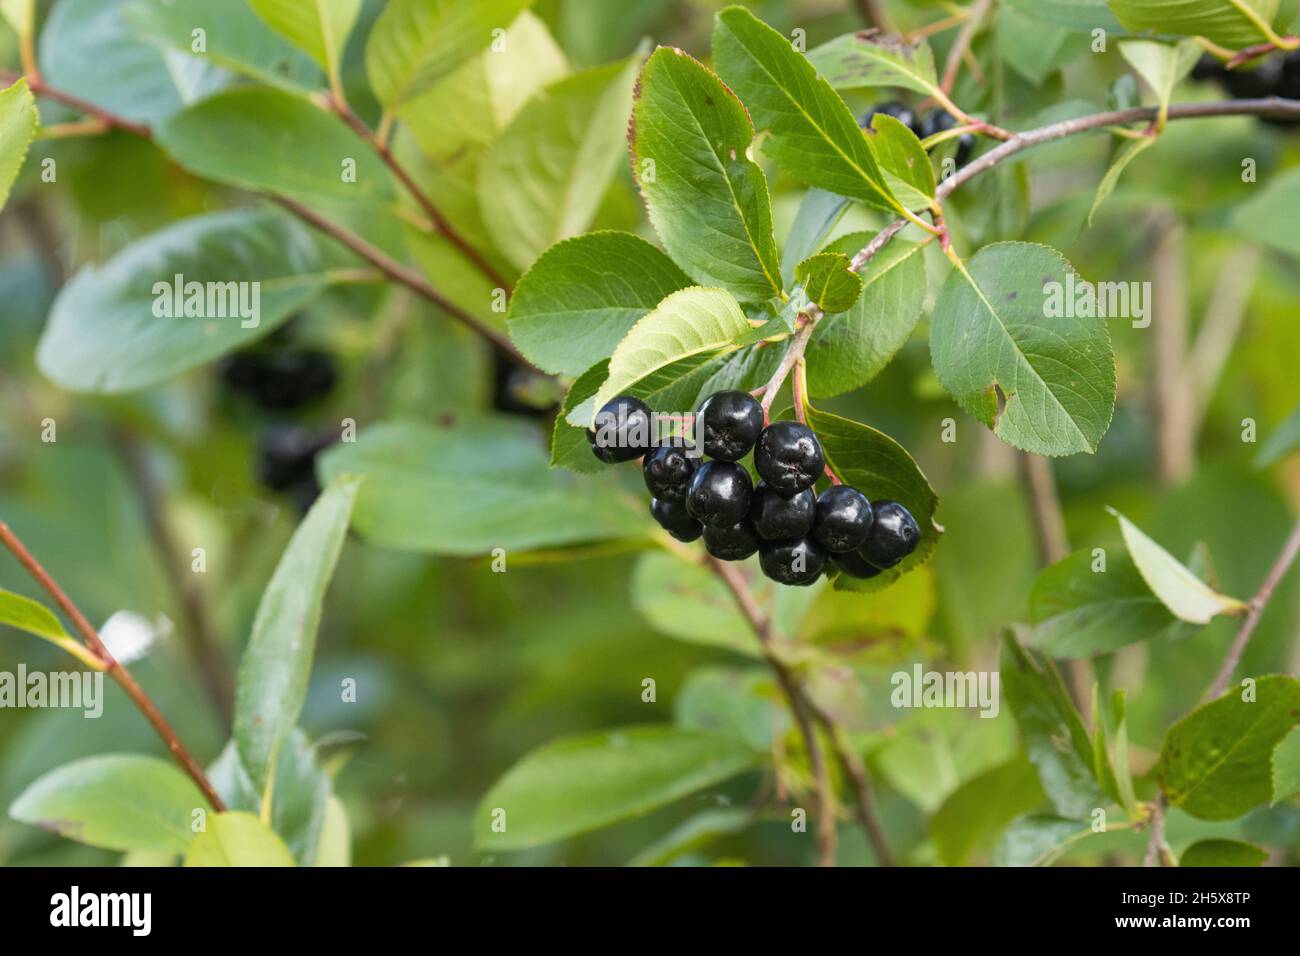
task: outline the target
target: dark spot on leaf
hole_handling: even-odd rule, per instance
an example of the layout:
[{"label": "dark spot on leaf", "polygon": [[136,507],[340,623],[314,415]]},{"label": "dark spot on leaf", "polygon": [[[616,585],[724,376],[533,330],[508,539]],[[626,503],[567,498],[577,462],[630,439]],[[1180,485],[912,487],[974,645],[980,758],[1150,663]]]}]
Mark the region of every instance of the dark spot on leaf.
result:
[{"label": "dark spot on leaf", "polygon": [[1008,301],[1015,300],[1018,296],[1018,291],[1012,291],[1007,294]]}]

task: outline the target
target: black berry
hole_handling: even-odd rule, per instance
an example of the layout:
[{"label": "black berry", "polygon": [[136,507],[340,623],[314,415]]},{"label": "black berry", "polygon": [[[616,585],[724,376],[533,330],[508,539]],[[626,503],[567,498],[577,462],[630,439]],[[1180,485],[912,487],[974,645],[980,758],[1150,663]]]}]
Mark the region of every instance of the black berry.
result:
[{"label": "black berry", "polygon": [[803,423],[792,421],[780,421],[770,424],[760,435],[755,451],[754,464],[760,476],[780,494],[791,497],[812,486],[823,473],[825,461],[820,443],[812,431]]},{"label": "black berry", "polygon": [[652,515],[662,528],[675,538],[684,542],[694,541],[700,537],[703,529],[699,522],[688,514],[684,505],[680,503],[655,498],[651,500],[650,511]]},{"label": "black berry", "polygon": [[641,457],[649,451],[654,442],[652,412],[644,402],[631,396],[620,396],[613,399],[601,408],[595,418],[595,429],[588,429],[587,436],[597,458],[608,463],[629,461]]},{"label": "black berry", "polygon": [[337,378],[335,360],[330,353],[313,349],[286,348],[274,350],[248,350],[228,356],[219,363],[218,371],[227,387],[250,397],[259,407],[270,410],[282,410],[302,406],[325,396],[333,389]]},{"label": "black berry", "polygon": [[817,500],[813,538],[825,549],[835,554],[841,554],[854,551],[864,544],[873,524],[873,509],[866,496],[856,489],[846,485],[838,485],[825,490]]},{"label": "black berry", "polygon": [[863,116],[860,122],[860,126],[865,129],[871,126],[872,118],[878,113],[892,116],[916,132],[917,128],[917,122],[914,112],[904,104],[896,101],[889,101],[877,105]]},{"label": "black berry", "polygon": [[762,538],[770,540],[788,540],[802,537],[810,531],[813,525],[817,499],[810,488],[788,498],[780,494],[765,481],[760,481],[754,491],[750,509],[750,516],[756,531]]},{"label": "black berry", "polygon": [[861,550],[862,556],[875,567],[883,569],[893,567],[914,551],[920,539],[920,530],[912,514],[901,504],[891,501],[879,501],[874,508],[874,519],[871,530]]},{"label": "black berry", "polygon": [[[952,128],[956,121],[950,114],[943,110],[934,110],[923,116],[919,123],[916,132],[919,138],[924,139]],[[976,141],[974,135],[968,132],[963,134],[957,138],[957,150],[955,156],[955,163],[958,168],[963,167],[969,160],[974,149]]]},{"label": "black berry", "polygon": [[811,585],[818,579],[825,565],[827,556],[824,550],[808,537],[777,542],[764,542],[760,547],[760,567],[767,577],[781,584],[801,586]]},{"label": "black berry", "polygon": [[746,470],[735,463],[719,461],[710,461],[699,468],[691,480],[686,499],[686,508],[691,516],[706,525],[718,528],[732,527],[747,516],[752,498],[752,482]]},{"label": "black berry", "polygon": [[738,461],[751,450],[763,427],[764,416],[760,403],[747,392],[731,390],[716,393],[708,398],[700,408],[698,414],[702,448],[705,454],[714,459],[725,461]]},{"label": "black berry", "polygon": [[867,579],[872,578],[882,573],[881,569],[874,567],[863,557],[861,551],[854,551],[846,553],[829,555],[830,561],[844,573],[854,578]]},{"label": "black berry", "polygon": [[703,534],[706,550],[717,559],[728,561],[738,561],[749,557],[758,550],[761,542],[759,537],[751,523],[747,518],[727,528],[704,527]]},{"label": "black berry", "polygon": [[643,476],[646,486],[653,496],[660,499],[684,503],[690,481],[700,466],[699,458],[690,454],[693,450],[686,447],[666,445],[653,450],[646,456],[643,467]]}]

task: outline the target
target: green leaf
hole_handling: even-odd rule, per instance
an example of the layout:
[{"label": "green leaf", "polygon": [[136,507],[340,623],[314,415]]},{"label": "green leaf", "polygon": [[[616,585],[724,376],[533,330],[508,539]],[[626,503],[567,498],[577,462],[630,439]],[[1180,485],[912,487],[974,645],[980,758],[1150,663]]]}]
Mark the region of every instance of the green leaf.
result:
[{"label": "green leaf", "polygon": [[185,857],[185,867],[294,867],[294,859],[283,842],[254,815],[243,812],[227,812],[211,816],[205,831],[196,836]]},{"label": "green leaf", "polygon": [[610,358],[608,378],[594,396],[589,421],[593,423],[596,411],[614,397],[624,393],[630,385],[683,359],[719,352],[729,347],[733,340],[750,329],[749,322],[735,299],[726,290],[691,287],[669,295],[651,312],[637,322],[615,348]]},{"label": "green leaf", "polygon": [[855,33],[841,36],[809,51],[808,58],[819,73],[836,89],[852,89],[882,87],[894,87],[930,94],[939,88],[932,50],[923,38],[910,45],[900,37]]},{"label": "green leaf", "polygon": [[1153,31],[1161,35],[1201,36],[1229,49],[1240,49],[1263,41],[1266,37],[1255,22],[1242,9],[1247,9],[1265,23],[1271,22],[1277,14],[1279,0],[1108,0],[1108,5],[1123,26],[1132,32]]},{"label": "green leaf", "polygon": [[134,755],[101,755],[75,761],[47,773],[29,786],[12,804],[8,813],[16,820],[46,829],[83,844],[121,851],[148,850],[181,853],[191,844],[193,811],[211,809],[194,783],[171,763],[156,758]]},{"label": "green leaf", "polygon": [[657,550],[646,553],[638,559],[631,582],[630,590],[633,607],[657,631],[684,642],[718,647],[756,659],[762,659],[762,651],[747,622],[737,609],[734,597],[720,580],[705,567],[687,562],[674,555]]},{"label": "green leaf", "polygon": [[717,14],[713,40],[715,63],[720,75],[751,109],[756,126],[773,134],[762,149],[785,172],[810,185],[861,201],[874,209],[903,211],[891,192],[864,135],[848,107],[803,55],[794,50],[789,40],[741,7],[730,7]]},{"label": "green leaf", "polygon": [[787,283],[793,281],[796,264],[818,251],[832,231],[849,209],[850,201],[843,197],[811,187],[805,193],[783,247],[781,261],[781,273],[783,281]]},{"label": "green leaf", "polygon": [[659,867],[671,865],[674,861],[690,853],[696,853],[721,838],[739,833],[753,822],[753,816],[747,808],[730,808],[715,810],[705,810],[689,818],[664,836],[643,849],[626,865],[633,867]]},{"label": "green leaf", "polygon": [[484,155],[479,176],[479,202],[488,229],[496,245],[513,264],[524,269],[552,244],[579,234],[589,226],[616,171],[623,152],[633,86],[641,56],[635,56],[627,60],[575,74],[546,88],[519,114]]},{"label": "green leaf", "polygon": [[[314,238],[295,222],[275,213],[240,210],[216,213],[179,221],[124,248],[101,267],[86,266],[58,294],[37,351],[37,361],[44,374],[66,390],[81,392],[120,393],[151,387],[263,337],[318,295],[330,281]],[[216,311],[232,317],[158,317],[153,310],[172,305],[175,275],[182,275],[184,283],[210,283]],[[244,318],[238,308],[238,295],[227,300],[231,283],[245,283],[245,304],[257,303],[257,318]]]},{"label": "green leaf", "polygon": [[[914,515],[921,530],[921,539],[915,551],[899,565],[867,581],[852,582],[852,586],[865,585],[865,590],[875,590],[887,585],[926,560],[943,530],[933,521],[938,502],[936,494],[910,454],[892,438],[873,428],[811,407],[807,411],[808,423],[821,441],[827,463],[842,481],[860,490],[872,501],[891,500],[901,503]],[[850,582],[842,575],[836,582],[849,586]]]},{"label": "green leaf", "polygon": [[1202,48],[1195,40],[1189,39],[1174,45],[1142,40],[1126,41],[1118,44],[1121,54],[1144,80],[1156,96],[1159,107],[1157,127],[1163,129],[1167,117],[1168,107],[1174,86],[1190,72],[1202,53]]},{"label": "green leaf", "polygon": [[1072,819],[1085,819],[1095,808],[1104,807],[1109,802],[1100,786],[1095,772],[1093,747],[1081,717],[1072,702],[1059,674],[1049,661],[1041,665],[1008,633],[1004,638],[999,670],[1004,698],[1014,715],[1031,762],[1037,770],[1039,778],[1058,815]]},{"label": "green leaf", "polygon": [[1221,697],[1196,709],[1168,730],[1155,770],[1158,779],[1171,804],[1203,820],[1232,820],[1258,805],[1269,801],[1273,793],[1272,758],[1275,748],[1300,722],[1300,682],[1289,676],[1269,675],[1255,682],[1251,699],[1244,699],[1248,690],[1235,687]]},{"label": "green leaf", "polygon": [[809,257],[796,266],[796,278],[811,301],[828,314],[845,312],[857,303],[864,289],[864,282],[862,277],[850,269],[851,261],[847,254],[826,251]]},{"label": "green leaf", "polygon": [[1090,828],[1076,820],[1069,820],[1046,815],[1028,815],[1014,820],[1002,833],[992,852],[991,865],[1005,867],[1049,866],[1073,844],[1092,833]]},{"label": "green leaf", "polygon": [[[347,472],[369,477],[359,493],[353,520],[354,528],[376,545],[399,550],[462,556],[484,555],[497,548],[516,551],[612,539],[645,537],[648,519],[619,495],[614,475],[605,474],[603,483],[593,484],[549,467],[548,457],[533,427],[504,417],[466,417],[449,424],[433,426],[411,423],[382,423],[362,430],[356,442],[336,445],[322,455],[317,469],[326,480]],[[464,495],[464,476],[470,469],[493,477],[471,496]]]},{"label": "green leaf", "polygon": [[[121,14],[137,35],[172,51],[172,57],[165,52],[163,57],[174,63],[175,54],[182,54],[185,59],[233,71],[265,85],[292,91],[305,91],[319,85],[319,71],[313,62],[284,40],[244,3],[212,3],[207,0],[127,0]],[[205,29],[205,52],[193,54],[193,31],[199,23]]]},{"label": "green leaf", "polygon": [[1039,21],[1073,31],[1089,33],[1098,28],[1103,29],[1108,35],[1123,34],[1124,30],[1107,7],[1107,0],[1008,0],[1008,5],[1021,14]]},{"label": "green leaf", "polygon": [[1086,224],[1090,227],[1099,208],[1112,193],[1126,167],[1141,153],[1156,142],[1155,136],[1144,136],[1138,139],[1124,139],[1115,153],[1105,174],[1099,184],[1087,217]]},{"label": "green leaf", "polygon": [[1082,549],[1042,571],[1035,580],[1030,599],[1030,619],[1034,627],[1032,644],[1047,655],[1056,658],[1076,658],[1104,654],[1136,642],[1159,637],[1178,638],[1188,635],[1190,628],[1176,618],[1152,591],[1126,553],[1108,554],[1104,571],[1094,571],[1092,549]]},{"label": "green leaf", "polygon": [[475,822],[475,847],[490,851],[522,849],[562,839],[644,813],[735,776],[753,766],[757,758],[748,746],[725,738],[668,727],[642,725],[556,740],[528,754],[498,781],[480,803]]},{"label": "green leaf", "polygon": [[1260,867],[1269,858],[1266,850],[1252,844],[1228,839],[1208,839],[1195,842],[1183,852],[1178,862],[1179,867]]},{"label": "green leaf", "polygon": [[[391,202],[392,183],[382,162],[338,119],[300,96],[270,88],[244,87],[216,94],[166,120],[156,129],[158,143],[181,165],[200,176],[250,190],[282,193],[310,200],[332,199],[371,203]],[[347,160],[355,164],[355,182],[345,176]]]},{"label": "green leaf", "polygon": [[1300,791],[1300,727],[1292,729],[1275,747],[1271,760],[1272,797],[1271,804],[1275,805]]},{"label": "green leaf", "polygon": [[469,4],[458,0],[390,0],[372,28],[366,47],[366,68],[376,98],[391,111],[429,88],[492,43],[493,30],[507,28],[519,13],[531,5],[531,0],[478,0]]},{"label": "green leaf", "polygon": [[575,380],[568,392],[553,426],[551,444],[551,465],[563,467],[582,474],[598,474],[605,471],[606,465],[597,459],[594,455],[584,427],[573,425],[568,419],[569,414],[580,405],[590,401],[608,376],[608,360],[595,364]]},{"label": "green leaf", "polygon": [[351,829],[346,808],[338,797],[330,795],[326,804],[324,822],[319,844],[313,865],[319,867],[351,867]]},{"label": "green leaf", "polygon": [[350,34],[360,12],[361,0],[249,0],[252,9],[276,31],[305,52],[325,70],[329,76],[337,80],[344,51]]},{"label": "green leaf", "polygon": [[1251,198],[1237,205],[1232,215],[1232,223],[1238,233],[1249,242],[1262,244],[1266,247],[1300,259],[1300,232],[1290,226],[1300,215],[1300,168],[1290,168],[1274,177]]},{"label": "green leaf", "polygon": [[31,37],[34,31],[35,11],[35,0],[0,0],[0,13],[10,25],[19,38]]},{"label": "green leaf", "polygon": [[1173,615],[1182,620],[1195,624],[1207,624],[1217,614],[1235,615],[1245,613],[1248,608],[1242,601],[1219,593],[1207,585],[1190,570],[1118,512],[1113,509],[1108,509],[1119,521],[1125,544],[1139,572],[1150,589]]},{"label": "green leaf", "polygon": [[1254,460],[1255,468],[1267,468],[1281,460],[1300,448],[1300,406],[1297,406],[1283,423],[1275,430],[1261,447]]},{"label": "green leaf", "polygon": [[68,635],[59,619],[48,609],[38,602],[21,595],[0,588],[0,624],[18,628],[43,639],[73,655],[93,670],[103,670],[104,666],[92,652],[77,640]]},{"label": "green leaf", "polygon": [[965,865],[976,850],[992,841],[995,835],[1012,820],[1039,807],[1043,801],[1043,791],[1030,763],[1021,757],[992,768],[967,781],[950,794],[930,820],[929,831],[942,862],[949,866]]},{"label": "green leaf", "polygon": [[1126,714],[1127,705],[1126,690],[1114,690],[1111,702],[1111,721],[1113,745],[1113,766],[1120,803],[1129,814],[1135,813],[1136,799],[1132,778],[1129,756]]},{"label": "green leaf", "polygon": [[755,131],[744,105],[710,70],[678,49],[660,48],[650,57],[642,71],[634,104],[630,137],[636,177],[648,209],[649,218],[670,256],[697,282],[725,287],[743,301],[762,301],[782,292],[767,182],[761,169],[747,155]]},{"label": "green leaf", "polygon": [[331,481],[299,526],[281,558],[260,601],[249,641],[240,663],[237,685],[234,728],[237,752],[258,793],[266,792],[272,781],[270,771],[278,757],[280,748],[295,726],[305,700],[325,592],[338,561],[361,479],[343,476]]},{"label": "green leaf", "polygon": [[509,328],[511,338],[529,360],[547,372],[576,375],[609,356],[630,329],[670,294],[691,285],[691,280],[664,253],[642,238],[622,232],[597,232],[564,241],[547,250],[520,280],[510,301]]},{"label": "green leaf", "polygon": [[[856,304],[842,314],[827,317],[818,322],[805,352],[810,394],[815,398],[829,397],[858,389],[872,380],[887,366],[911,335],[920,318],[926,295],[925,266],[922,252],[924,245],[895,238],[889,241],[867,264],[861,273],[865,289]],[[869,242],[874,234],[863,232],[843,236],[827,247],[827,251],[852,256]]]},{"label": "green leaf", "polygon": [[789,723],[785,710],[777,703],[779,693],[770,672],[760,669],[712,668],[694,670],[679,689],[673,703],[674,722],[676,726],[731,738],[745,743],[760,754],[770,753],[775,735],[786,732]]},{"label": "green leaf", "polygon": [[[1097,317],[1068,316],[1054,306],[1062,302],[1075,270],[1059,253],[1045,246],[1025,243],[998,243],[981,248],[965,268],[955,269],[944,284],[933,309],[930,340],[934,368],[942,384],[962,407],[1011,445],[1026,451],[1053,456],[1095,451],[1110,422],[1115,402],[1115,365],[1105,321]],[[1000,412],[999,393],[1005,398]]]},{"label": "green leaf", "polygon": [[869,147],[892,194],[908,209],[923,209],[933,206],[936,187],[934,171],[928,155],[914,132],[896,118],[883,113],[876,113],[870,126],[864,132]]},{"label": "green leaf", "polygon": [[33,96],[29,90],[25,79],[20,79],[11,86],[0,91],[0,210],[4,207],[12,187],[21,169],[39,124],[39,118]]},{"label": "green leaf", "polygon": [[1009,67],[1033,85],[1039,86],[1077,51],[1078,44],[1071,43],[1071,33],[1067,28],[1027,16],[1012,6],[1002,6],[997,13],[995,40],[998,52]]}]

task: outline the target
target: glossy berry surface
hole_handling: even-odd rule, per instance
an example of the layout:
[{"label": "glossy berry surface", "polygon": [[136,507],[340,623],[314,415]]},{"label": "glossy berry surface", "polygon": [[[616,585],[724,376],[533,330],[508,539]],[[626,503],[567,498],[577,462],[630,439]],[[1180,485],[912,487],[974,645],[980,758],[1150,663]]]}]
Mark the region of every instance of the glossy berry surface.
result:
[{"label": "glossy berry surface", "polygon": [[698,412],[701,445],[705,454],[711,458],[723,461],[737,461],[750,452],[763,428],[763,411],[759,402],[747,392],[731,390],[716,393],[707,399]]},{"label": "glossy berry surface", "polygon": [[768,578],[784,585],[809,586],[817,580],[826,564],[827,556],[825,551],[808,537],[777,542],[764,542],[760,547],[760,567]]},{"label": "glossy berry surface", "polygon": [[761,540],[749,520],[745,519],[727,528],[704,527],[703,535],[706,550],[717,559],[728,561],[740,561],[752,555],[759,549]]},{"label": "glossy berry surface", "polygon": [[690,542],[700,538],[703,529],[699,522],[690,516],[683,504],[654,498],[650,504],[650,512],[659,525],[673,537],[680,541]]},{"label": "glossy berry surface", "polygon": [[686,499],[686,508],[691,516],[706,525],[718,528],[727,528],[735,525],[747,516],[752,498],[752,482],[746,470],[735,463],[711,460],[700,467],[691,480]]},{"label": "glossy berry surface", "polygon": [[862,579],[870,579],[882,573],[881,569],[874,567],[863,556],[859,550],[846,553],[838,554],[831,554],[829,558],[832,564],[839,568],[843,573],[851,577]]},{"label": "glossy berry surface", "polygon": [[909,511],[899,503],[891,501],[879,501],[874,508],[874,519],[870,533],[861,550],[862,556],[875,567],[883,569],[893,567],[914,551],[920,539],[920,531],[916,521]]},{"label": "glossy berry surface", "polygon": [[851,486],[840,485],[829,488],[817,498],[813,536],[817,543],[830,552],[841,554],[857,550],[865,543],[873,523],[873,509],[866,496]]},{"label": "glossy berry surface", "polygon": [[817,500],[812,490],[808,489],[788,498],[780,494],[765,481],[760,481],[753,494],[750,509],[750,517],[757,532],[762,538],[770,540],[783,540],[804,537],[812,529]]},{"label": "glossy berry surface", "polygon": [[803,423],[792,421],[776,421],[763,430],[756,445],[754,462],[759,475],[775,490],[784,496],[791,497],[812,486],[823,473],[825,461],[820,443],[812,431]]},{"label": "glossy berry surface", "polygon": [[908,106],[896,101],[889,101],[877,105],[863,116],[860,125],[864,129],[870,127],[874,116],[879,113],[891,116],[903,123],[915,132],[917,127],[915,113]]},{"label": "glossy berry surface", "polygon": [[655,498],[684,503],[690,481],[700,466],[700,458],[692,456],[690,448],[665,445],[654,450],[646,456],[643,467],[643,476],[646,487]]},{"label": "glossy berry surface", "polygon": [[588,429],[587,436],[597,458],[608,463],[629,461],[640,457],[648,452],[653,444],[652,412],[644,402],[631,396],[619,396],[604,405],[595,416],[594,429]]}]

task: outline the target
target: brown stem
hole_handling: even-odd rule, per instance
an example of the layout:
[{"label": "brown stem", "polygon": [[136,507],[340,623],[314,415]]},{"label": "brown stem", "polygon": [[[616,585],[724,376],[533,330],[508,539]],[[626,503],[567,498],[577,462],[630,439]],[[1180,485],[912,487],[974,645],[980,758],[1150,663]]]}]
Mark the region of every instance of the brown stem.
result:
[{"label": "brown stem", "polygon": [[1151,817],[1149,822],[1150,832],[1142,866],[1151,867],[1165,864],[1167,851],[1165,839],[1165,814],[1166,798],[1162,791],[1157,795],[1156,799],[1151,805]]},{"label": "brown stem", "polygon": [[772,624],[760,608],[739,571],[730,564],[708,557],[708,564],[730,590],[758,639],[765,657],[772,669],[791,709],[808,754],[813,773],[818,804],[818,821],[816,834],[819,866],[834,866],[836,861],[836,828],[837,812],[827,764],[814,726],[812,705],[785,664],[777,656],[772,647]]},{"label": "brown stem", "polygon": [[763,389],[762,407],[766,417],[782,385],[797,362],[801,361],[811,336],[816,320],[821,314],[820,309],[814,306],[806,315],[801,325],[787,348],[780,364]]},{"label": "brown stem", "polygon": [[1256,595],[1248,602],[1249,611],[1231,645],[1218,673],[1206,695],[1206,699],[1214,699],[1224,693],[1266,606],[1276,588],[1300,552],[1300,523],[1296,524]]},{"label": "brown stem", "polygon": [[940,86],[945,95],[951,93],[960,65],[991,5],[991,0],[976,0],[950,50],[941,81]]},{"label": "brown stem", "polygon": [[326,101],[329,108],[338,115],[355,134],[372,148],[421,208],[437,230],[447,240],[490,281],[507,292],[511,292],[511,285],[451,224],[393,154],[386,140],[378,137],[356,114],[347,103],[333,94],[327,94]]},{"label": "brown stem", "polygon": [[[122,130],[147,139],[152,139],[152,132],[146,125],[126,119],[72,94],[47,85],[39,74],[27,75],[28,85],[32,93],[60,103],[97,120],[110,127]],[[8,71],[0,71],[0,79],[7,85],[11,84],[21,77]]]},{"label": "brown stem", "polygon": [[0,521],[0,540],[38,584],[45,590],[74,625],[88,647],[105,665],[106,671],[124,690],[153,727],[174,758],[199,788],[217,812],[224,812],[226,807],[197,762],[181,741],[172,727],[123,665],[115,660],[95,629],[5,522]]},{"label": "brown stem", "polygon": [[841,728],[835,723],[833,718],[815,703],[811,701],[815,715],[826,731],[832,742],[838,760],[852,786],[855,810],[860,824],[866,833],[879,866],[892,867],[895,863],[887,841],[876,803],[873,785],[866,767]]}]

